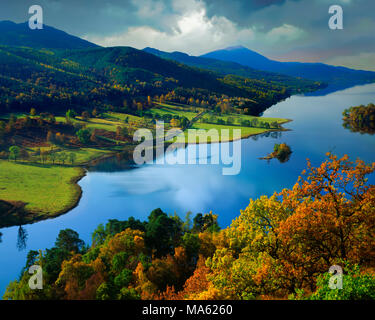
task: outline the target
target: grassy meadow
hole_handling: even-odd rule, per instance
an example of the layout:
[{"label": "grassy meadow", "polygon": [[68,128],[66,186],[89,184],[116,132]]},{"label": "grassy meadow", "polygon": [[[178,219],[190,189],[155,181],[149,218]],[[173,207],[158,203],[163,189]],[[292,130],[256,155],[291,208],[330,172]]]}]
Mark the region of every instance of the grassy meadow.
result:
[{"label": "grassy meadow", "polygon": [[[216,115],[214,117],[216,121],[220,119],[226,123],[224,124],[211,123],[212,116],[209,112],[204,112],[202,109],[198,111],[202,113],[196,120],[192,122],[189,128],[184,131],[185,143],[201,143],[205,141],[204,138],[210,129],[216,129],[219,133],[219,137],[212,137],[207,136],[207,142],[211,143],[232,141],[236,138],[233,135],[233,129],[241,129],[241,138],[246,138],[255,135],[281,129],[258,127],[251,127],[242,125],[243,121],[247,120],[251,122],[255,119],[260,123],[260,122],[269,124],[276,123],[280,125],[290,121],[289,119],[277,118],[258,117],[247,115],[231,113],[230,114]],[[156,115],[162,116],[166,114],[176,115],[180,117],[183,116],[191,120],[198,116],[199,112],[185,111],[192,109],[188,106],[185,107],[170,105],[163,103],[151,109],[152,113]],[[204,130],[204,131],[197,132],[197,137],[196,142],[188,141],[188,129]],[[221,137],[220,133],[222,129],[229,129],[229,137]],[[232,121],[232,124],[227,124],[229,117]],[[168,142],[176,141],[176,137],[174,140],[168,138]],[[179,136],[178,141],[182,141]]]},{"label": "grassy meadow", "polygon": [[185,117],[189,120],[191,120],[197,116],[199,112],[188,111],[186,111],[190,109],[170,105],[166,104],[158,104],[158,106],[151,109],[150,108],[151,113],[155,115],[162,116],[166,114],[169,114],[173,116]]},{"label": "grassy meadow", "polygon": [[65,212],[74,207],[81,195],[81,189],[76,183],[84,174],[84,170],[79,167],[69,167],[46,165],[39,165],[7,161],[0,161],[0,199],[10,202],[20,201],[24,203],[26,211],[31,214],[31,218],[34,219],[41,215],[50,216]]},{"label": "grassy meadow", "polygon": [[[220,116],[215,115],[216,120],[220,119],[225,121],[226,122],[227,122],[229,117],[233,119],[233,125],[241,125],[241,121],[247,120],[252,121],[255,119],[262,122],[272,124],[270,123],[277,122],[278,124],[282,124],[289,121],[288,119],[278,118],[259,117],[247,115],[239,114],[235,114],[231,113],[233,114],[218,115]],[[202,122],[209,122],[210,115],[206,114],[202,116]]]}]

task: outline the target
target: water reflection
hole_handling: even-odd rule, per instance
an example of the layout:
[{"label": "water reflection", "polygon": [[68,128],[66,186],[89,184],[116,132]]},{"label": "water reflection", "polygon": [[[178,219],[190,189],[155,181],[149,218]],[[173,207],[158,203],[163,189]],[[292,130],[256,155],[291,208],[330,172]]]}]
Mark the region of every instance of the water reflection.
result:
[{"label": "water reflection", "polygon": [[28,235],[27,231],[24,227],[20,225],[18,229],[17,244],[17,246],[16,244],[18,250],[21,251],[26,249]]},{"label": "water reflection", "polygon": [[338,91],[343,91],[343,90],[351,88],[355,86],[369,84],[367,83],[362,83],[362,84],[357,81],[349,82],[351,81],[345,81],[345,83],[341,84],[331,84],[325,88],[322,89],[317,91],[312,92],[308,92],[303,95],[307,96],[316,97],[329,95]]}]

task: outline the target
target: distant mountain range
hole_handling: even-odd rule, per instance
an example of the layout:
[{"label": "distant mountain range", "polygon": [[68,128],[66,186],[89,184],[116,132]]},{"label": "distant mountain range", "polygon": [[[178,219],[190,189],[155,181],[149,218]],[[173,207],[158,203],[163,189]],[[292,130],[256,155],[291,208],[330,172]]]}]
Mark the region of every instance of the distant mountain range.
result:
[{"label": "distant mountain range", "polygon": [[[263,71],[243,64],[245,55],[263,66],[268,59],[245,48],[232,49],[226,51],[239,54],[234,56],[237,62],[201,57],[195,57],[179,52],[169,53],[150,48],[139,50],[129,47],[101,47],[59,30],[45,25],[42,30],[30,30],[27,23],[16,24],[10,21],[0,21],[0,113],[20,111],[28,111],[32,107],[38,106],[38,111],[51,111],[62,113],[69,108],[80,110],[99,108],[134,112],[138,101],[146,101],[148,96],[154,97],[164,95],[173,102],[183,103],[189,100],[198,101],[200,105],[215,107],[220,103],[229,101],[249,114],[257,115],[272,105],[293,94],[313,92],[325,86],[324,79],[337,80],[344,78],[359,82],[375,81],[375,73],[325,66],[329,75],[319,77],[320,71],[316,71],[316,77],[312,80],[305,79],[306,74],[300,74],[296,77],[273,70]],[[309,64],[313,72],[313,65],[324,66],[322,64]],[[341,70],[338,75],[332,70]]]},{"label": "distant mountain range", "polygon": [[28,22],[18,24],[11,21],[0,21],[0,45],[22,46],[36,48],[68,49],[77,49],[94,48],[99,46],[90,42],[71,35],[67,33],[46,25],[40,30],[31,30],[28,25]]},{"label": "distant mountain range", "polygon": [[271,60],[265,57],[260,54],[242,46],[237,46],[235,47],[229,47],[225,49],[214,51],[200,56],[200,58],[207,58],[233,62],[259,70],[276,72],[295,77],[301,77],[317,81],[322,81],[334,84],[346,84],[351,83],[355,84],[360,83],[375,82],[375,72],[349,69],[345,67],[331,66],[326,64],[320,63],[283,62]]},{"label": "distant mountain range", "polygon": [[169,53],[152,48],[148,47],[142,50],[165,59],[177,61],[184,64],[191,66],[205,69],[213,71],[223,75],[227,75],[231,74],[244,77],[247,77],[260,80],[264,80],[266,75],[267,80],[272,81],[294,81],[298,80],[294,77],[289,76],[275,73],[271,71],[264,72],[235,62],[225,61],[217,59],[208,58],[193,56],[180,52],[173,52]]},{"label": "distant mountain range", "polygon": [[[320,63],[281,62],[268,59],[262,55],[246,48],[242,46],[237,46],[211,52],[198,57],[188,55],[181,52],[175,52],[169,53],[150,48],[145,48],[144,51],[165,59],[173,60],[190,66],[207,69],[222,74],[234,74],[239,76],[248,77],[255,79],[261,79],[265,71],[294,77],[298,77],[337,85],[340,84],[354,84],[371,82],[375,82],[375,72],[355,70],[343,67],[336,67]],[[30,47],[38,49],[44,48],[55,49],[81,49],[100,48],[100,46],[44,24],[43,30],[31,30],[28,26],[28,22],[18,24],[11,21],[0,21],[0,45],[21,46]],[[287,77],[281,79],[279,74],[279,80],[289,80]]]}]

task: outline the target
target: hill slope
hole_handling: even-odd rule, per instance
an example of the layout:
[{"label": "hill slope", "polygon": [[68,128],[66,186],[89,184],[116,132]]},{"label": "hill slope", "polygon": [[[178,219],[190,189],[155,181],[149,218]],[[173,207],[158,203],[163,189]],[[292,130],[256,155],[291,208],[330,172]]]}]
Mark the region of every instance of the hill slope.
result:
[{"label": "hill slope", "polygon": [[77,111],[90,111],[94,109],[125,111],[129,113],[140,111],[149,104],[150,98],[213,108],[218,108],[225,103],[225,108],[241,108],[247,113],[256,115],[272,105],[296,92],[311,92],[321,87],[320,83],[259,71],[233,63],[225,63],[217,60],[205,59],[209,62],[188,65],[129,47],[121,47],[103,48],[45,25],[43,30],[30,30],[26,23],[20,24],[6,21],[0,23],[0,113],[28,111],[32,108],[59,114],[73,108]]},{"label": "hill slope", "polygon": [[0,112],[28,111],[34,106],[40,111],[60,113],[74,107],[77,111],[96,108],[118,110],[124,107],[137,109],[135,102],[144,102],[149,97],[165,95],[169,101],[182,102],[191,99],[205,105],[214,107],[223,101],[235,107],[240,107],[250,114],[257,114],[272,105],[296,92],[317,90],[320,86],[310,81],[298,81],[294,79],[291,83],[280,81],[267,81],[264,77],[260,80],[234,75],[224,75],[211,71],[188,66],[174,61],[163,59],[152,54],[128,47],[98,48],[79,50],[34,49],[25,47],[0,46]]},{"label": "hill slope", "polygon": [[31,30],[28,26],[28,22],[16,24],[16,23],[9,21],[0,21],[0,45],[21,46],[36,48],[72,49],[76,49],[93,48],[98,46],[85,40],[79,38],[49,26],[45,25],[39,30]]},{"label": "hill slope", "polygon": [[336,84],[359,83],[375,82],[375,72],[356,70],[343,67],[337,67],[328,65],[321,63],[282,62],[271,60],[253,51],[241,46],[236,47],[231,47],[221,50],[214,51],[203,55],[201,57],[221,60],[226,61],[236,62],[242,65],[261,70],[276,72],[292,76],[305,78],[317,81],[322,81]]},{"label": "hill slope", "polygon": [[241,89],[227,85],[218,80],[216,74],[208,71],[190,67],[176,62],[163,59],[142,51],[129,47],[112,47],[108,48],[100,48],[92,50],[85,50],[65,52],[63,56],[68,59],[79,63],[85,66],[90,66],[104,75],[112,78],[120,83],[125,84],[130,82],[143,81],[150,83],[162,80],[169,80],[169,87],[181,86],[188,88],[199,88],[224,93],[229,95],[244,94]]},{"label": "hill slope", "polygon": [[82,50],[41,50],[23,47],[0,46],[0,113],[27,111],[34,107],[41,111],[47,111],[55,113],[62,113],[70,108],[74,108],[78,111],[97,108],[106,109],[110,108],[115,109],[122,108],[124,104],[130,108],[134,107],[134,101],[145,101],[148,96],[166,95],[171,92],[178,98],[191,99],[205,101],[215,105],[220,97],[240,97],[257,99],[257,104],[263,101],[262,107],[266,106],[276,99],[280,99],[282,90],[286,95],[283,86],[276,86],[272,87],[259,84],[257,92],[232,79],[219,78],[215,73],[190,67],[171,61],[128,47],[105,48]]}]

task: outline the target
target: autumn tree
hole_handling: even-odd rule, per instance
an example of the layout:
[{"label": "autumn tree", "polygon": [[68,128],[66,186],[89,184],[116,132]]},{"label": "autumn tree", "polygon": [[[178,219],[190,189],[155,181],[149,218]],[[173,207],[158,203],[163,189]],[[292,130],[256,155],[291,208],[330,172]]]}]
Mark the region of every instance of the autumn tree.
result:
[{"label": "autumn tree", "polygon": [[65,134],[58,132],[57,132],[55,136],[55,142],[59,144],[64,145],[65,141],[66,141],[66,137]]},{"label": "autumn tree", "polygon": [[289,247],[294,251],[283,258],[293,266],[298,266],[307,277],[312,277],[318,273],[327,271],[331,265],[345,261],[374,267],[375,257],[375,240],[373,236],[375,228],[375,186],[369,185],[367,176],[375,171],[375,162],[369,165],[358,159],[355,163],[350,161],[346,155],[341,158],[328,153],[329,159],[322,163],[320,167],[314,168],[308,161],[308,169],[291,190],[284,190],[280,195],[286,210],[294,213],[279,225],[279,238],[282,245]]},{"label": "autumn tree", "polygon": [[81,115],[82,119],[85,121],[87,121],[90,117],[90,115],[88,111],[83,111]]},{"label": "autumn tree", "polygon": [[170,121],[170,125],[173,127],[178,127],[180,125],[180,121],[178,119],[172,118]]},{"label": "autumn tree", "polygon": [[82,259],[82,256],[78,254],[79,255],[74,255],[71,259],[62,263],[62,269],[56,282],[57,286],[62,286],[66,294],[66,299],[71,300],[76,300],[80,298],[80,293],[85,287],[89,278],[95,273],[91,265],[86,264]]},{"label": "autumn tree", "polygon": [[55,141],[55,135],[52,131],[48,131],[47,136],[47,142],[52,143]]},{"label": "autumn tree", "polygon": [[308,173],[304,172],[295,186],[271,197],[263,196],[256,200],[251,200],[249,205],[224,233],[226,244],[217,248],[215,254],[206,261],[212,272],[209,278],[217,289],[228,299],[246,299],[261,296],[285,297],[297,289],[304,289],[311,293],[315,288],[317,275],[327,272],[331,265],[340,264],[347,261],[374,268],[375,245],[373,235],[375,228],[375,187],[368,184],[367,176],[375,170],[375,163],[368,165],[359,160],[353,164],[346,155],[342,159],[328,153],[328,159],[315,169],[308,162]]},{"label": "autumn tree", "polygon": [[210,269],[206,266],[204,257],[200,256],[197,263],[195,270],[192,276],[186,280],[183,290],[179,292],[177,297],[180,299],[193,300],[197,300],[220,299],[221,297],[218,289],[214,288],[213,284],[208,280],[208,276],[210,273]]}]

